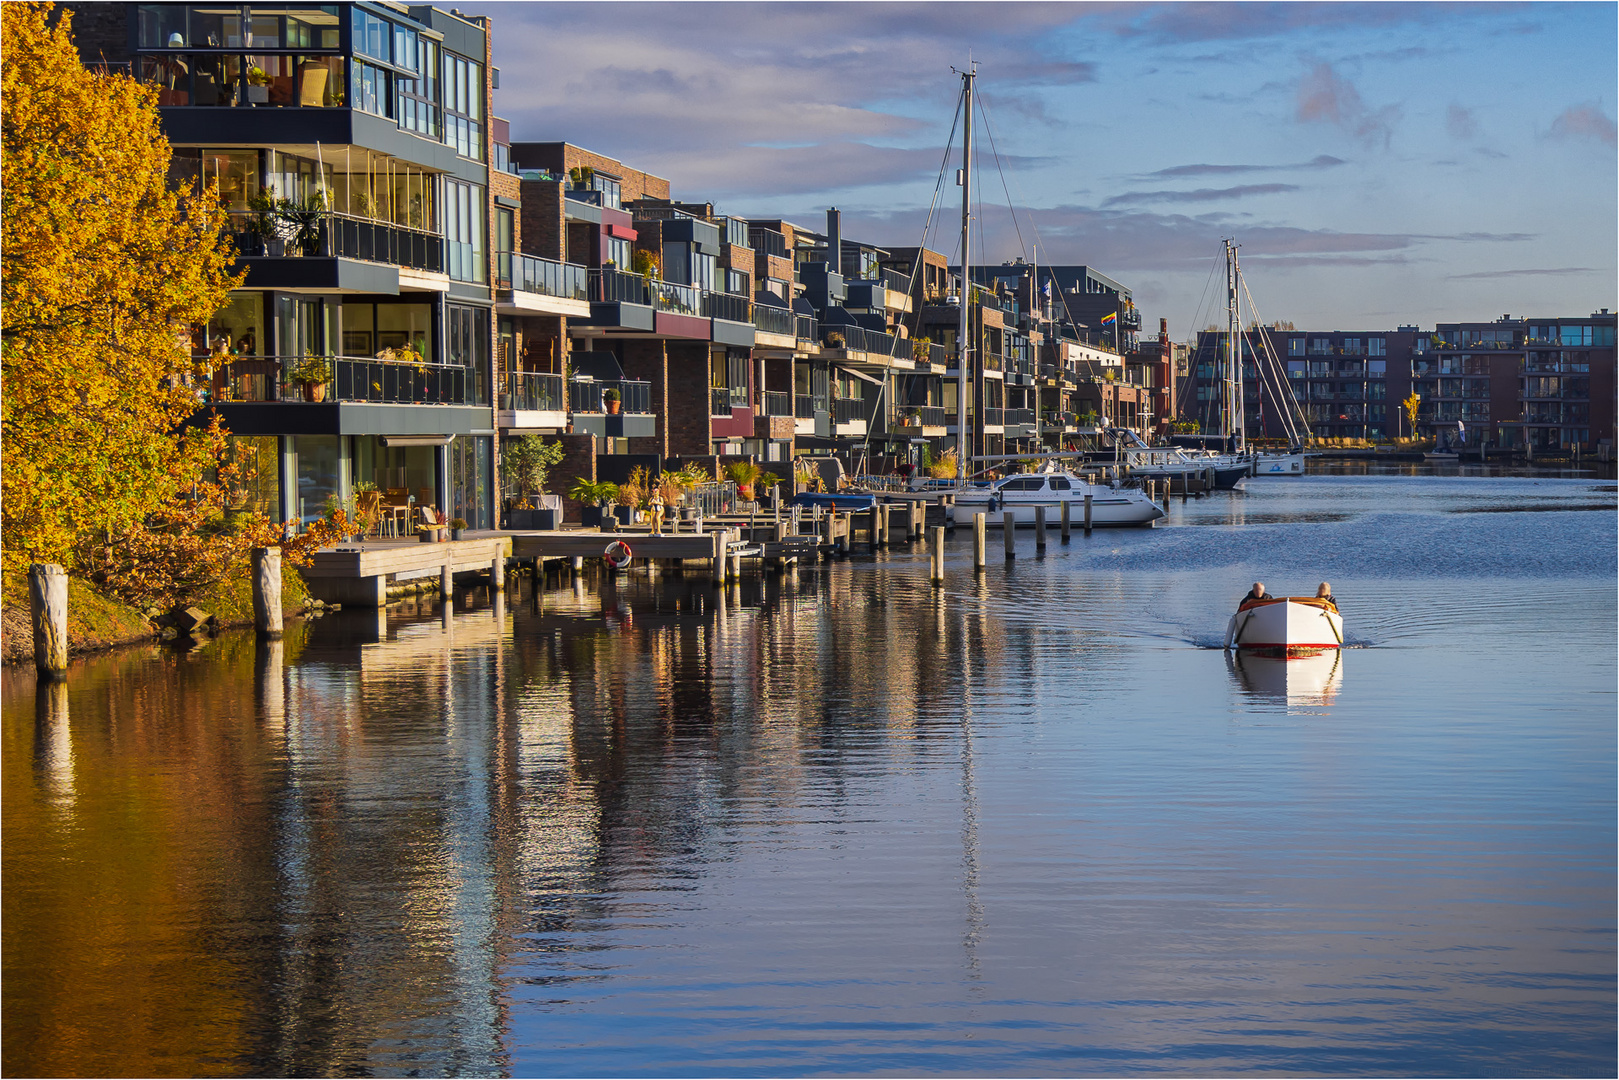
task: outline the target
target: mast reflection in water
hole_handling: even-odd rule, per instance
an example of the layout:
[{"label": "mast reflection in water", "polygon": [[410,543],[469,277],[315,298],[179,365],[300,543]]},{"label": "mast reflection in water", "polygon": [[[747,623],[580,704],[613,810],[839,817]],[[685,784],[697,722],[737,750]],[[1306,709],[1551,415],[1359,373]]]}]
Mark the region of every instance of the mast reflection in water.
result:
[{"label": "mast reflection in water", "polygon": [[[291,627],[284,643],[230,633],[190,654],[143,648],[78,664],[65,687],[8,670],[4,686],[4,1054],[16,1074],[658,1073],[1239,1071],[1612,1073],[1613,517],[1589,483],[1563,482],[1570,512],[1443,514],[1480,498],[1476,484],[1313,477],[1176,507],[1171,528],[1085,539],[975,575],[958,543],[936,593],[921,548],[715,589],[704,577],[462,592],[455,604],[337,615]],[[1217,641],[1232,602],[1260,570],[1290,591],[1306,587],[1328,557],[1354,649],[1305,662],[1223,657]],[[1365,545],[1367,515],[1395,516],[1400,545]],[[1527,553],[1560,553],[1560,576],[1541,575]]]}]

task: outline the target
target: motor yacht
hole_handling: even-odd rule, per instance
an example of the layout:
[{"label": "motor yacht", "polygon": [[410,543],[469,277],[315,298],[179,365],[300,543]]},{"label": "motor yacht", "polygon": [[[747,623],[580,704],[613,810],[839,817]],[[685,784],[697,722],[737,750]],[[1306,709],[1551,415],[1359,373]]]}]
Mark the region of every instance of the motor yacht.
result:
[{"label": "motor yacht", "polygon": [[972,514],[987,513],[986,526],[1002,527],[1004,512],[1013,512],[1017,527],[1033,527],[1036,522],[1036,507],[1045,506],[1048,528],[1060,524],[1063,504],[1068,504],[1070,521],[1076,527],[1083,522],[1085,496],[1091,496],[1091,522],[1094,527],[1133,526],[1146,525],[1165,515],[1165,511],[1138,487],[1091,483],[1067,471],[1053,470],[1043,472],[1017,474],[995,482],[988,487],[969,489],[958,494],[947,512],[955,523],[966,523]]}]

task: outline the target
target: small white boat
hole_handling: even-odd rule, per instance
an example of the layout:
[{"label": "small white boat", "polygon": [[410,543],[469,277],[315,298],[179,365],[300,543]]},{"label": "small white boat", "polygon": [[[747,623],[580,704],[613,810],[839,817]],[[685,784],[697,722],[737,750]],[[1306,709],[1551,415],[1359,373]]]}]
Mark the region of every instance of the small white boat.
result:
[{"label": "small white boat", "polygon": [[1333,602],[1315,597],[1276,597],[1244,602],[1229,621],[1224,649],[1260,650],[1287,655],[1308,655],[1324,650],[1341,648],[1343,641],[1342,618]]},{"label": "small white boat", "polygon": [[955,523],[966,523],[973,514],[987,513],[986,526],[1002,527],[1004,513],[1010,510],[1015,516],[1015,526],[1032,528],[1036,521],[1036,506],[1045,506],[1048,529],[1060,526],[1063,503],[1068,503],[1071,526],[1078,527],[1083,523],[1085,497],[1091,495],[1091,520],[1094,527],[1146,525],[1166,514],[1142,489],[1090,483],[1068,472],[1058,471],[1018,474],[998,481],[989,487],[969,490],[958,494],[947,512]]},{"label": "small white boat", "polygon": [[1304,456],[1303,452],[1276,453],[1268,453],[1262,452],[1255,455],[1251,475],[1256,476],[1304,475]]}]

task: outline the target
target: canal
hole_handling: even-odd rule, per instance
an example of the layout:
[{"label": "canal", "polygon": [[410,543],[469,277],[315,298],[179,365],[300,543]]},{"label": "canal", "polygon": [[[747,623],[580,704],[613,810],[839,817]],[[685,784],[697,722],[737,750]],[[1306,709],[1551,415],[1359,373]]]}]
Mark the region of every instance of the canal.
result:
[{"label": "canal", "polygon": [[[76,663],[65,687],[38,689],[30,670],[6,670],[3,693],[4,1068],[11,1075],[278,1075],[1321,1074],[1611,1075],[1615,1073],[1615,484],[1576,477],[1326,475],[1249,481],[1247,490],[1181,502],[1160,528],[1079,535],[1038,557],[1026,532],[1017,558],[975,575],[966,531],[950,543],[945,588],[933,590],[922,545],[714,588],[706,577],[518,584],[503,597],[464,589],[448,614],[436,603],[303,621],[273,646],[230,632],[188,652],[149,646]],[[1295,595],[1331,580],[1352,648],[1304,663],[1233,661],[1219,649],[1228,614],[1254,579]]]}]

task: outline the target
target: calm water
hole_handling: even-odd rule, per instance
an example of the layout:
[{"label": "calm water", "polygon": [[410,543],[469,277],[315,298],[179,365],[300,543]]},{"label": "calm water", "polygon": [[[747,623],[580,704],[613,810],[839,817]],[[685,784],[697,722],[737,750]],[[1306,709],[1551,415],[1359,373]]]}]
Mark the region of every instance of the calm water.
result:
[{"label": "calm water", "polygon": [[[1192,1074],[1605,1075],[1615,1074],[1615,494],[1611,480],[1321,476],[1252,481],[1248,491],[1177,503],[1166,528],[1079,536],[973,575],[966,535],[952,542],[944,593],[931,591],[921,548],[714,590],[705,579],[628,579],[618,587],[461,593],[451,619],[427,604],[386,620],[350,611],[299,627],[273,649],[230,634],[191,654],[144,648],[78,666],[65,690],[37,692],[30,673],[7,672],[4,684],[4,1070],[26,1074]],[[1332,580],[1354,649],[1314,662],[1231,662],[1218,648],[1228,613],[1256,575],[1282,593]]]}]

